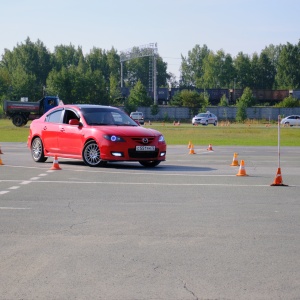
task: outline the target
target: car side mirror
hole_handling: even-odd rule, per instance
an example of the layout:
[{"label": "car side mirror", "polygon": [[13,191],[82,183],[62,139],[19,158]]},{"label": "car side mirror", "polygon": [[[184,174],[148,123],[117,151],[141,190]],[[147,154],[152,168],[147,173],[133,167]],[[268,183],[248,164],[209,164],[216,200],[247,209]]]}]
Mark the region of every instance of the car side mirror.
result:
[{"label": "car side mirror", "polygon": [[79,121],[80,120],[74,119],[70,119],[69,121],[69,125],[81,126],[79,125],[83,126],[82,125]]}]

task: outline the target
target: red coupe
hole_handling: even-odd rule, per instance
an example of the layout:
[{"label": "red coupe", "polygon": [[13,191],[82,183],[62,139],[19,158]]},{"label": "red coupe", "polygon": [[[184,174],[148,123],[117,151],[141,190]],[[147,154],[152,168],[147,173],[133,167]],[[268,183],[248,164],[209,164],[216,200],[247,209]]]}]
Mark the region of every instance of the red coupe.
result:
[{"label": "red coupe", "polygon": [[146,167],[154,167],[166,159],[166,143],[162,134],[154,129],[146,128],[139,125],[120,109],[108,106],[92,105],[63,105],[52,109],[38,119],[32,121],[27,145],[30,149],[34,161],[39,162],[45,162],[49,156],[67,158],[82,159],[86,165],[93,167],[105,165],[107,162],[124,161],[137,161],[142,165]]}]

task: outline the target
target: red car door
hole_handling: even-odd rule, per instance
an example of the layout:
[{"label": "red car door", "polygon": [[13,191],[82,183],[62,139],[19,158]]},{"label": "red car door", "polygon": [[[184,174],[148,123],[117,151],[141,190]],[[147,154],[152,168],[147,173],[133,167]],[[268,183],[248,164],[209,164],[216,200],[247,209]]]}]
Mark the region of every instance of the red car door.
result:
[{"label": "red car door", "polygon": [[54,111],[53,111],[47,115],[44,123],[42,124],[41,133],[43,143],[46,153],[56,154],[60,154],[60,150],[58,146],[58,137],[60,121],[61,119],[62,109],[58,109]]},{"label": "red car door", "polygon": [[58,143],[60,150],[62,154],[69,154],[81,157],[81,155],[83,144],[84,138],[83,127],[79,125],[70,125],[69,122],[71,119],[75,119],[79,122],[79,116],[73,111],[69,109],[64,110],[63,122],[59,127]]},{"label": "red car door", "polygon": [[84,136],[83,131],[81,126],[75,125],[64,124],[60,124],[59,131],[58,139],[58,143],[60,150],[62,154],[69,154],[77,156],[81,156],[83,141]]}]

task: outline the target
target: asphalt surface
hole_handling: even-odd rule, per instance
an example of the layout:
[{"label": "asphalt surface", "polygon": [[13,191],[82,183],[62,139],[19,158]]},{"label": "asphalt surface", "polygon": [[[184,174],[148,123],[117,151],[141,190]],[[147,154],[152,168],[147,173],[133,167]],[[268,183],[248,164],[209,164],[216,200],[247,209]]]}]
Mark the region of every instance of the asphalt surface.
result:
[{"label": "asphalt surface", "polygon": [[[105,168],[89,168],[79,161],[58,159],[61,170],[50,170],[53,164],[52,157],[45,163],[34,163],[25,143],[0,143],[2,152],[0,174],[0,299],[163,299],[300,299],[300,147],[281,147],[279,161],[277,147],[216,147],[212,145],[213,151],[208,151],[206,146],[194,146],[195,154],[189,154],[188,146],[168,146],[167,161],[152,169],[147,169],[136,163],[111,163]],[[238,161],[244,160],[246,176],[236,176],[241,168],[231,166],[234,153],[238,153]],[[280,165],[283,186],[272,186]]]}]

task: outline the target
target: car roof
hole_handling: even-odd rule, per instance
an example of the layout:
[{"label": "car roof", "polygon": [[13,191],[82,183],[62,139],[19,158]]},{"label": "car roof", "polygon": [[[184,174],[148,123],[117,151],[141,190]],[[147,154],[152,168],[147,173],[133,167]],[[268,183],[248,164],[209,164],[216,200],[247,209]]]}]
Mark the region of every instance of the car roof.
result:
[{"label": "car roof", "polygon": [[68,108],[77,108],[81,109],[86,108],[97,108],[110,109],[114,109],[119,110],[119,108],[111,106],[100,105],[92,104],[64,104],[66,105],[62,105],[59,107]]}]

